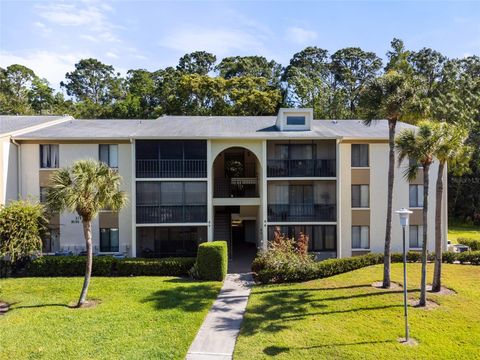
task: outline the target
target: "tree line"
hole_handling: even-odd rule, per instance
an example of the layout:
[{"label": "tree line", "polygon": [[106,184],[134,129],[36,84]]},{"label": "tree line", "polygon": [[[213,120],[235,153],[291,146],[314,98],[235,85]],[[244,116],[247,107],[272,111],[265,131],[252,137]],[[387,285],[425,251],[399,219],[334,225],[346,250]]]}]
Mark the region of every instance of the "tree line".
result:
[{"label": "tree line", "polygon": [[408,50],[400,39],[394,39],[384,61],[376,54],[357,47],[344,48],[332,53],[319,47],[311,46],[293,55],[286,66],[260,56],[230,56],[217,61],[216,55],[203,51],[192,52],[181,57],[176,66],[150,71],[143,69],[130,69],[123,77],[112,66],[93,59],[81,59],[60,84],[61,92],[55,91],[48,82],[23,65],[15,64],[0,69],[0,113],[25,115],[42,114],[69,114],[77,118],[155,118],[164,114],[175,115],[275,115],[280,107],[312,107],[316,119],[362,119],[385,118],[392,122],[405,121],[414,123],[421,119],[458,124],[469,130],[468,144],[477,145],[469,166],[471,172],[460,178],[450,172],[449,191],[451,215],[466,220],[480,222],[480,180],[480,149],[480,57],[448,58],[436,50],[425,48],[415,51]]}]

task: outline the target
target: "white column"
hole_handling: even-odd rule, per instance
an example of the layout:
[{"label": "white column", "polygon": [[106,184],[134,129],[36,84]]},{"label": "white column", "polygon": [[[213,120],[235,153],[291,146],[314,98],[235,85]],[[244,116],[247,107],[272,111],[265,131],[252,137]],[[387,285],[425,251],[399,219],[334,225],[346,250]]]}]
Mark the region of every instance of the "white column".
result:
[{"label": "white column", "polygon": [[336,189],[337,195],[336,199],[337,225],[337,258],[341,258],[342,253],[341,252],[342,247],[341,234],[341,178],[340,173],[341,175],[341,160],[340,141],[338,138],[336,141]]},{"label": "white column", "polygon": [[268,242],[268,231],[267,222],[268,218],[267,203],[267,141],[263,139],[262,145],[262,149],[261,166],[262,172],[260,181],[262,182],[261,200],[262,214],[263,214],[262,219],[258,219],[261,221],[262,236],[261,241],[261,247],[263,250],[267,250]]},{"label": "white column", "polygon": [[207,140],[207,220],[208,224],[207,233],[207,241],[213,241],[214,234],[213,229],[214,231],[213,204],[213,180],[212,176],[213,168],[213,163],[214,159],[212,159],[211,140]]},{"label": "white column", "polygon": [[131,139],[131,151],[132,155],[131,160],[132,161],[131,172],[132,179],[131,184],[131,199],[132,217],[131,222],[132,226],[131,239],[131,256],[136,258],[136,163],[135,140]]}]

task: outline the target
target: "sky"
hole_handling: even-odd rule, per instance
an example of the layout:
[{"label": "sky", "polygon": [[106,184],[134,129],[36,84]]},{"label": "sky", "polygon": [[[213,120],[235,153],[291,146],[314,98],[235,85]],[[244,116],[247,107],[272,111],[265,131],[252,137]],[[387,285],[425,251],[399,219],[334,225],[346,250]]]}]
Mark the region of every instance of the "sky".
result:
[{"label": "sky", "polygon": [[261,55],[287,66],[292,55],[308,46],[317,46],[333,52],[344,47],[356,46],[384,57],[389,48],[390,41],[395,37],[402,39],[409,49],[416,50],[426,47],[434,48],[449,57],[461,57],[480,54],[480,1],[302,1],[234,1],[72,0],[66,1],[0,0],[0,66],[5,67],[16,62],[32,68],[39,76],[46,78],[57,89],[66,72],[72,71],[76,62],[83,58],[93,57],[113,66],[124,75],[128,69],[137,68],[152,70],[176,65],[181,56],[191,51],[204,50],[214,53],[218,60],[226,56],[245,55]]}]

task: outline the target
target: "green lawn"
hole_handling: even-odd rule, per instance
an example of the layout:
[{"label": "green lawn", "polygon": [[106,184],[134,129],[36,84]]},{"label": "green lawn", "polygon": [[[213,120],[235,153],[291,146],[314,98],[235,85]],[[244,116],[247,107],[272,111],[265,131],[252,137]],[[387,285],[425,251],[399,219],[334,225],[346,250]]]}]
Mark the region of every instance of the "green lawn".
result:
[{"label": "green lawn", "polygon": [[[480,267],[445,264],[444,269],[444,282],[446,286],[455,290],[457,294],[440,296],[429,294],[429,298],[440,304],[439,308],[428,310],[410,307],[411,334],[420,344],[414,348],[397,343],[397,339],[403,336],[403,294],[401,290],[384,290],[373,288],[371,283],[382,279],[382,266],[375,266],[324,279],[295,284],[283,285],[255,286],[250,298],[245,319],[235,351],[235,359],[261,359],[273,357],[278,359],[477,359],[480,349]],[[420,264],[409,264],[409,281],[412,289],[419,287]],[[402,275],[402,264],[393,264],[392,279],[401,283]],[[409,292],[410,297],[418,297],[418,290]],[[429,280],[434,267],[429,267]]]},{"label": "green lawn", "polygon": [[217,295],[221,284],[210,282],[195,282],[180,278],[157,277],[105,278],[93,277],[89,293],[89,299],[98,299],[102,302],[94,308],[72,309],[67,306],[76,300],[79,295],[83,278],[24,278],[0,280],[0,300],[13,304],[10,311],[0,317],[0,359],[162,359],[183,359],[206,314]]},{"label": "green lawn", "polygon": [[458,224],[449,224],[448,231],[448,240],[452,241],[452,243],[457,243],[457,238],[468,238],[473,239],[480,240],[480,226],[469,225],[465,224]]}]

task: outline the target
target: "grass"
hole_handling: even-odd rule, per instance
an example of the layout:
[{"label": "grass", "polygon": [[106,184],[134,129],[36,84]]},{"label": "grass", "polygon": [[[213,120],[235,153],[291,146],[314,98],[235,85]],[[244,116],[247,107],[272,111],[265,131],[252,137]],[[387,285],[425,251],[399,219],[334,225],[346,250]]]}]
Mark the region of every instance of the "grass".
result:
[{"label": "grass", "polygon": [[457,243],[459,238],[468,238],[473,239],[480,240],[480,226],[477,226],[465,224],[454,223],[449,225],[448,230],[448,240],[452,241],[452,243]]},{"label": "grass", "polygon": [[79,298],[83,278],[24,278],[0,280],[0,299],[11,304],[11,310],[0,318],[0,359],[147,359],[151,358],[166,359],[183,359],[203,320],[218,292],[221,284],[210,282],[195,282],[179,278],[157,277],[107,278],[93,277],[90,287],[88,299],[97,299],[101,302],[94,308],[71,309],[67,306]]},{"label": "grass", "polygon": [[[401,344],[396,340],[404,336],[403,290],[384,290],[371,287],[371,283],[382,279],[382,266],[369,267],[329,278],[302,283],[294,284],[255,286],[250,298],[245,318],[235,351],[235,359],[264,359],[272,357],[276,359],[469,359],[478,358],[480,339],[480,267],[445,264],[444,269],[444,285],[455,290],[458,294],[444,295],[429,294],[428,298],[438,303],[439,307],[429,310],[409,307],[411,335],[419,342],[418,346],[412,347]],[[417,299],[420,279],[420,264],[409,264],[409,296]],[[402,264],[392,264],[392,280],[402,283]],[[433,266],[429,266],[428,280],[431,280]]]}]

